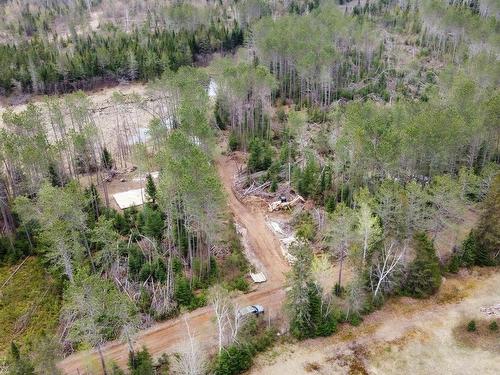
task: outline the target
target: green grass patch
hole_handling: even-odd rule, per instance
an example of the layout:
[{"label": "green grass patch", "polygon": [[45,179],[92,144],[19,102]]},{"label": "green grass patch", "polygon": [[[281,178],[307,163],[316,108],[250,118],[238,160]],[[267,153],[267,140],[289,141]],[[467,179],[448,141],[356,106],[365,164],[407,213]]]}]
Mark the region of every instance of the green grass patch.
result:
[{"label": "green grass patch", "polygon": [[[42,334],[42,332],[51,333],[55,331],[57,327],[61,305],[61,288],[52,276],[48,274],[40,260],[35,257],[30,257],[0,291],[0,357],[4,356],[13,340],[22,347],[31,342]],[[0,267],[0,287],[16,269],[18,265]]]}]

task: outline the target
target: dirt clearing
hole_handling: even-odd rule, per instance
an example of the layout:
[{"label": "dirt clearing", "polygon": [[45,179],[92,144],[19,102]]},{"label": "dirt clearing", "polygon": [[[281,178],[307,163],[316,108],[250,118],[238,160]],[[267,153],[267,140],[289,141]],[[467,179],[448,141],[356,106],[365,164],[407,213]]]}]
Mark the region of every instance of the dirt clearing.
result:
[{"label": "dirt clearing", "polygon": [[279,345],[273,350],[260,356],[250,374],[339,374],[451,374],[500,374],[500,352],[493,347],[486,349],[479,346],[467,345],[457,339],[455,333],[456,327],[474,319],[478,321],[495,319],[487,315],[486,308],[500,303],[500,273],[494,269],[475,270],[470,274],[451,277],[445,281],[439,293],[430,299],[420,300],[401,298],[391,300],[380,310],[368,316],[359,327],[342,326],[337,334],[327,338],[310,340],[300,343]]}]

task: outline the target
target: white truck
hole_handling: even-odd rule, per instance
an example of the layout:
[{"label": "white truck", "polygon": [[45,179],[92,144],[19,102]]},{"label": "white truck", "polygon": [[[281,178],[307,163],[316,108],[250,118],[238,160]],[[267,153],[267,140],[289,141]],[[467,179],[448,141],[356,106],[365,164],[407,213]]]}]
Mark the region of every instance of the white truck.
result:
[{"label": "white truck", "polygon": [[254,314],[252,315],[258,316],[262,314],[264,314],[264,307],[260,305],[250,305],[239,310],[238,314],[239,312],[240,317],[243,317]]}]

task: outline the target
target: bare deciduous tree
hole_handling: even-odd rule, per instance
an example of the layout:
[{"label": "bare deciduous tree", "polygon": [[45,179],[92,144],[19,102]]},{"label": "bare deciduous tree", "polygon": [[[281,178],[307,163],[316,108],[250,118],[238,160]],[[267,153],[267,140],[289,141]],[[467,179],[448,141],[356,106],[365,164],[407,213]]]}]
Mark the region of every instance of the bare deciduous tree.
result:
[{"label": "bare deciduous tree", "polygon": [[400,245],[394,241],[391,241],[383,246],[378,253],[374,256],[370,274],[371,284],[374,298],[376,297],[381,290],[389,291],[393,286],[393,282],[392,277],[397,269],[402,265],[403,258],[406,252],[406,245]]},{"label": "bare deciduous tree", "polygon": [[221,352],[224,346],[234,343],[237,339],[238,334],[244,318],[239,313],[239,307],[233,303],[227,290],[219,285],[215,285],[210,289],[209,298],[211,304],[214,310],[218,333],[218,340],[219,352]]},{"label": "bare deciduous tree", "polygon": [[184,345],[180,350],[173,363],[173,373],[179,375],[202,375],[206,373],[206,365],[207,363],[205,351],[201,347],[200,343],[195,338],[192,334],[188,323],[186,317],[184,317],[184,321],[188,338]]}]

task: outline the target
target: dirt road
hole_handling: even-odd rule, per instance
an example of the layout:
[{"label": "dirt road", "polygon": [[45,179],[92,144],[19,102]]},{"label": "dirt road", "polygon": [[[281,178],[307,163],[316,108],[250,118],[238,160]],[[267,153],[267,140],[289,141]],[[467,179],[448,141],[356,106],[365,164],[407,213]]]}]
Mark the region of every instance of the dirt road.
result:
[{"label": "dirt road", "polygon": [[[241,203],[235,195],[232,189],[233,178],[237,168],[235,163],[229,156],[220,156],[217,161],[217,167],[225,188],[229,206],[234,216],[235,222],[245,228],[247,233],[247,240],[253,253],[264,268],[268,281],[259,286],[256,291],[238,297],[236,301],[239,305],[260,304],[266,307],[267,313],[273,316],[280,310],[285,294],[283,289],[284,277],[283,273],[287,270],[288,266],[281,254],[280,246],[278,241],[266,226],[264,213],[258,207],[249,207]],[[187,338],[184,320],[185,315],[190,326],[191,331],[208,350],[216,348],[216,335],[215,326],[212,320],[213,314],[211,307],[205,307],[171,320],[156,325],[140,333],[136,341],[136,348],[146,346],[151,354],[158,358],[161,354],[175,352]],[[92,351],[74,354],[64,359],[60,364],[60,368],[67,374],[91,375],[101,373],[97,365],[97,353]],[[124,344],[118,341],[109,343],[102,349],[107,362],[114,362],[122,367],[126,367],[128,356],[128,347]]]}]

